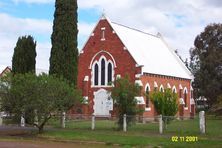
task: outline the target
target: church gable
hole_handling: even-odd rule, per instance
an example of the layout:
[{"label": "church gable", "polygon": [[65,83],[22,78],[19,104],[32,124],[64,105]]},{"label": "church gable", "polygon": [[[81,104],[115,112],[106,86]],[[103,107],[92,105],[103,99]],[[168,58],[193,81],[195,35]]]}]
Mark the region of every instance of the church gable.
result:
[{"label": "church gable", "polygon": [[[141,73],[141,67],[137,67],[137,65],[133,57],[125,47],[116,33],[113,29],[108,20],[104,18],[100,20],[91,34],[89,38],[84,47],[80,53],[79,59],[78,82],[78,86],[83,86],[83,81],[86,75],[89,77],[89,86],[94,87],[107,87],[110,83],[114,81],[115,77],[118,75],[123,76],[127,74],[134,82],[135,74]],[[104,77],[105,74],[105,79]]]}]

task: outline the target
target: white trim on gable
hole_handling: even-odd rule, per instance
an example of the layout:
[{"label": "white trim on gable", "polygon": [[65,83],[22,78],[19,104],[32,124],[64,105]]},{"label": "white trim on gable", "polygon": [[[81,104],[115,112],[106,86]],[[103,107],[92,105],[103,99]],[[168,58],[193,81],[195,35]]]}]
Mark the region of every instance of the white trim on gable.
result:
[{"label": "white trim on gable", "polygon": [[107,19],[109,18],[106,18],[107,17],[103,14],[102,14],[99,20],[95,25],[93,29],[89,35],[87,40],[86,41],[83,45],[83,47],[80,52],[80,54],[84,53],[83,49],[84,49],[90,38],[93,33],[93,37],[94,36],[94,32],[100,21],[100,20],[104,20],[105,18],[109,23],[111,22]]}]

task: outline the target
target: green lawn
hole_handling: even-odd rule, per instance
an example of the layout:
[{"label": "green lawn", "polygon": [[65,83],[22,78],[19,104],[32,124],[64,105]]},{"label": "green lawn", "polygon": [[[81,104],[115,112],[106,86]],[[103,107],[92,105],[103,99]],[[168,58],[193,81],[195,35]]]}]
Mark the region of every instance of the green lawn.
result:
[{"label": "green lawn", "polygon": [[[48,130],[43,134],[38,137],[44,138],[64,140],[79,141],[92,141],[103,142],[108,145],[112,145],[117,144],[121,146],[129,147],[134,146],[144,147],[148,146],[177,147],[186,147],[184,146],[193,147],[222,147],[222,120],[213,120],[211,119],[207,120],[207,133],[204,135],[199,134],[199,130],[198,119],[193,119],[195,120],[172,121],[161,136],[158,132],[158,123],[145,123],[147,124],[138,123],[129,128],[127,132],[119,131],[115,130],[117,126],[114,121],[104,120],[96,121],[96,128],[93,132],[90,128],[91,126],[91,121],[74,121],[76,122],[69,121],[66,125],[66,129],[61,129],[57,128],[56,130]],[[193,136],[198,138],[198,141],[192,142],[186,142],[186,136]],[[178,142],[172,142],[172,136],[178,136]],[[58,127],[58,122],[52,120],[53,126]]]}]

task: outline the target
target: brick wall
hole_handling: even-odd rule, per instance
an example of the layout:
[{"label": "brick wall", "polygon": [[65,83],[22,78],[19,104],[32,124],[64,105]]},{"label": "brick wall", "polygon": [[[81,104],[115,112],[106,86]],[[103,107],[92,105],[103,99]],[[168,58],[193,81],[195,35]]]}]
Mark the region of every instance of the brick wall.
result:
[{"label": "brick wall", "polygon": [[[117,35],[113,30],[107,21],[108,20],[100,20],[98,24],[93,32],[93,35],[91,35],[84,47],[79,57],[78,70],[78,88],[82,90],[84,96],[88,95],[89,100],[89,104],[87,105],[83,105],[88,109],[84,109],[86,114],[90,114],[93,113],[93,101],[94,95],[93,93],[99,89],[101,88],[96,87],[91,87],[91,70],[89,66],[92,61],[94,57],[94,61],[99,59],[102,55],[106,57],[107,60],[111,60],[115,62],[117,66],[114,70],[114,77],[115,79],[117,74],[122,76],[123,77],[127,74],[132,81],[133,83],[135,80],[135,74],[137,74],[141,72],[141,67],[136,67],[136,63],[135,61],[128,51],[124,49],[124,46]],[[101,28],[105,28],[105,40],[101,42],[101,35],[102,33]],[[86,84],[84,81],[85,76],[89,76],[89,80]],[[107,87],[103,87],[104,89],[108,90],[111,89]],[[95,57],[96,53],[98,55]],[[113,56],[114,60],[114,61],[112,59]]]},{"label": "brick wall", "polygon": [[[141,80],[143,84],[143,88],[142,90],[144,95],[145,93],[145,88],[147,83],[149,84],[151,91],[150,89],[151,93],[154,89],[154,82],[156,82],[158,86],[157,90],[159,91],[161,85],[163,85],[164,89],[168,88],[167,87],[168,82],[169,83],[172,90],[173,86],[175,86],[177,91],[178,97],[179,97],[179,86],[180,84],[183,88],[183,91],[186,86],[187,90],[187,108],[184,108],[184,116],[190,116],[190,80],[186,79],[176,78],[175,77],[163,76],[152,74],[146,74],[141,76]],[[151,110],[149,111],[145,111],[144,114],[146,116],[151,116],[156,115],[154,108],[154,107],[151,101],[150,102],[150,106]],[[184,95],[182,90],[182,96],[184,99]],[[178,105],[179,103],[179,98],[178,99]],[[179,113],[180,112],[176,113],[179,114]]]}]

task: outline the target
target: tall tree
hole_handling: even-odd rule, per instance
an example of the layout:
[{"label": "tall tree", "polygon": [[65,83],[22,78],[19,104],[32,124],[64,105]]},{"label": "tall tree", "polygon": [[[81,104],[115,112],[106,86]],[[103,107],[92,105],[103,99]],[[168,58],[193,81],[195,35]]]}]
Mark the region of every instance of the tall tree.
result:
[{"label": "tall tree", "polygon": [[78,32],[77,25],[77,0],[56,0],[53,27],[53,32],[51,38],[52,47],[51,50],[50,63],[50,67],[49,74],[55,74],[59,77],[61,76],[68,80],[71,84],[72,83],[76,84],[77,78],[78,53],[77,44],[77,36]]},{"label": "tall tree", "polygon": [[14,74],[19,73],[24,73],[22,74],[29,72],[33,72],[34,74],[35,70],[36,61],[35,59],[37,54],[36,53],[36,42],[35,42],[33,37],[29,35],[27,36],[23,36],[18,38],[18,40],[14,49],[14,53],[12,59],[12,71]]},{"label": "tall tree", "polygon": [[222,24],[209,24],[204,30],[204,31],[197,36],[194,42],[195,47],[190,50],[191,58],[190,66],[195,77],[193,85],[195,91],[198,97],[199,96],[204,96],[208,98],[208,102],[210,106],[215,103],[216,103],[216,99],[221,95],[222,95]]}]

